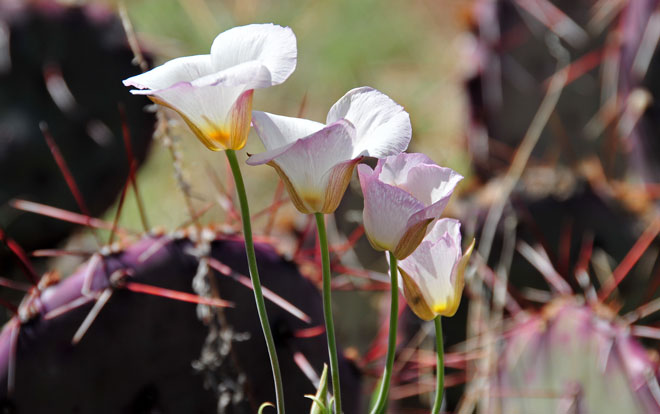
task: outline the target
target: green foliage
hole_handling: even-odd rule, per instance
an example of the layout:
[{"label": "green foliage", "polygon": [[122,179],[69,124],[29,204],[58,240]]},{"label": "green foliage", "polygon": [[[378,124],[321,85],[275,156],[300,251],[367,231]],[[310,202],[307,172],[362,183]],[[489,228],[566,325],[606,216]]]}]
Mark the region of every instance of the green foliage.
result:
[{"label": "green foliage", "polygon": [[305,397],[312,400],[312,406],[309,414],[331,414],[331,401],[328,400],[328,366],[324,364],[323,370],[316,395],[305,395]]}]

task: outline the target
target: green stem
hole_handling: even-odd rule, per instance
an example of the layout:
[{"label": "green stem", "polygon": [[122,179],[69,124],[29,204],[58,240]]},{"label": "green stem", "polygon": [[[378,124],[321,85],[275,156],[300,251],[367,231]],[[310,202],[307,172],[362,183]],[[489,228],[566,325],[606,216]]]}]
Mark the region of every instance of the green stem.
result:
[{"label": "green stem", "polygon": [[436,381],[436,395],[434,404],[431,413],[436,414],[440,413],[444,391],[444,360],[443,338],[441,316],[438,315],[434,320],[436,335],[436,350],[437,354]]},{"label": "green stem", "polygon": [[331,274],[329,252],[323,213],[315,213],[322,258],[323,288],[323,305],[325,320],[325,326],[327,337],[334,398],[335,414],[341,414],[341,395],[337,353],[331,300]]},{"label": "green stem", "polygon": [[389,390],[393,364],[396,350],[397,324],[398,320],[398,288],[397,259],[390,251],[389,255],[390,259],[391,295],[390,323],[388,341],[388,348],[385,367],[377,401],[371,412],[373,414],[383,413],[387,404]]},{"label": "green stem", "polygon": [[282,380],[276,349],[268,319],[258,271],[256,257],[252,235],[250,215],[246,192],[242,176],[236,155],[234,150],[226,150],[225,152],[233,174],[240,205],[246,251],[250,276],[252,281],[254,295],[259,318],[266,342],[272,370],[275,387],[277,413],[281,414],[285,414]]}]

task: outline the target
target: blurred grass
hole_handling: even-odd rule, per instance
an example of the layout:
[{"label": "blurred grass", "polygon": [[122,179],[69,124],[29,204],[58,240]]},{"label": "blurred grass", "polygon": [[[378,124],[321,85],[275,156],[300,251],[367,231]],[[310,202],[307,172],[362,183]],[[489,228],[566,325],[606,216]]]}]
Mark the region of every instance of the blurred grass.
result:
[{"label": "blurred grass", "polygon": [[[331,105],[348,90],[358,86],[369,85],[381,90],[405,107],[411,116],[414,134],[409,151],[425,152],[440,164],[449,166],[464,174],[468,173],[467,159],[462,149],[462,129],[465,111],[458,70],[458,53],[454,41],[461,28],[460,9],[468,3],[458,0],[446,1],[416,0],[405,2],[389,0],[285,1],[251,0],[222,1],[188,0],[135,0],[126,2],[129,15],[142,44],[155,55],[157,64],[178,56],[207,53],[216,34],[235,26],[259,22],[271,22],[291,27],[297,35],[299,56],[297,69],[288,81],[277,87],[256,91],[254,109],[292,116],[297,115],[305,98],[304,117],[323,122]],[[152,225],[173,229],[189,218],[183,200],[176,186],[169,153],[156,142],[146,164],[139,172],[140,186]],[[195,194],[207,196],[215,191],[206,173],[206,164],[212,165],[220,177],[224,177],[224,154],[207,151],[185,128],[177,128],[185,174]],[[253,213],[270,203],[278,179],[269,167],[250,168],[244,167]],[[136,229],[141,228],[134,200],[129,193],[122,215],[122,225]],[[261,151],[262,145],[252,132],[246,150],[252,153]],[[217,207],[204,217],[204,222],[220,220],[225,216]]]}]

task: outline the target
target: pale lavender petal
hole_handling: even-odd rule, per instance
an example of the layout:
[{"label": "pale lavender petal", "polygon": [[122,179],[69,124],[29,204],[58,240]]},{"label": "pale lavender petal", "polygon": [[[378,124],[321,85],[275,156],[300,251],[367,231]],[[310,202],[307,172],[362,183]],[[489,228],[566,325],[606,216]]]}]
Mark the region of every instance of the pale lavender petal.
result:
[{"label": "pale lavender petal", "polygon": [[379,159],[375,170],[379,173],[379,179],[388,184],[398,186],[405,186],[408,181],[408,175],[411,169],[419,165],[436,165],[427,155],[420,153],[403,153]]},{"label": "pale lavender petal", "polygon": [[279,26],[272,24],[254,24],[232,28],[218,35],[214,41],[211,50],[211,56],[215,70],[220,71],[250,61],[257,61],[267,69],[269,74],[268,81],[261,79],[264,83],[254,87],[264,87],[279,84],[285,81],[295,69],[297,60],[297,51],[296,38],[291,28]]},{"label": "pale lavender petal", "polygon": [[429,165],[418,165],[410,169],[406,181],[402,186],[405,190],[409,192],[416,198],[428,206],[450,197],[458,183],[463,179],[463,176],[448,168],[439,166],[435,164]]},{"label": "pale lavender petal", "polygon": [[432,166],[418,166],[412,169],[408,175],[408,181],[405,189],[424,204],[425,208],[418,212],[410,218],[408,225],[410,227],[423,220],[439,218],[442,214],[457,184],[464,177],[450,169],[434,165]]},{"label": "pale lavender petal", "polygon": [[247,164],[254,165],[265,163],[273,163],[279,168],[288,181],[293,192],[292,197],[297,197],[298,204],[304,205],[304,211],[320,212],[325,203],[330,179],[334,167],[351,160],[353,142],[355,138],[355,129],[347,120],[341,120],[293,143],[264,153],[251,156]]},{"label": "pale lavender petal", "polygon": [[322,186],[319,185],[327,171],[337,164],[351,159],[351,150],[354,133],[353,125],[345,121],[340,121],[324,128],[307,137],[300,139],[285,152],[273,159],[287,175],[291,181],[299,187],[315,192],[322,191]]},{"label": "pale lavender petal", "polygon": [[444,218],[436,221],[430,225],[424,241],[428,241],[432,243],[448,234],[451,239],[454,240],[457,246],[461,246],[462,237],[460,231],[461,224],[459,220],[448,218]]},{"label": "pale lavender petal", "polygon": [[[253,111],[252,118],[252,123],[255,130],[268,152],[287,146],[324,128],[324,124],[304,119],[283,116],[257,111]],[[262,164],[258,162],[250,165]]]},{"label": "pale lavender petal", "polygon": [[409,218],[425,206],[402,189],[380,182],[371,168],[365,165],[358,165],[358,173],[364,197],[364,210],[363,214],[365,230],[370,241],[374,247],[384,250],[394,251],[406,230]]},{"label": "pale lavender petal", "polygon": [[408,113],[399,105],[383,93],[369,87],[361,87],[349,91],[333,105],[328,114],[326,122],[331,123],[343,118],[347,119],[355,125],[356,129],[357,141],[353,156],[370,156],[379,158],[403,152],[408,147],[412,134],[412,129]]}]

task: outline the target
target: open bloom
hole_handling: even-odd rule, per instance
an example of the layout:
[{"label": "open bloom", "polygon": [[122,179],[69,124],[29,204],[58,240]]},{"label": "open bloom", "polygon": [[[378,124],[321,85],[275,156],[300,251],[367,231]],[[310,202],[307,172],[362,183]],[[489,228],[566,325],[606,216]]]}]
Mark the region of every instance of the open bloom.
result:
[{"label": "open bloom", "polygon": [[399,261],[412,253],[422,240],[430,223],[441,215],[456,185],[463,177],[451,169],[438,166],[424,154],[402,154],[378,160],[375,170],[366,165],[359,165],[358,172],[364,198],[364,206],[363,215],[365,232],[374,249],[390,251]]},{"label": "open bloom", "polygon": [[230,29],[218,35],[213,42],[210,54],[177,58],[147,72],[124,80],[124,85],[139,88],[131,93],[148,95],[151,100],[178,112],[198,138],[211,150],[240,149],[245,145],[250,125],[253,90],[282,83],[289,77],[296,67],[297,54],[296,39],[291,29],[271,24],[254,24]]},{"label": "open bloom", "polygon": [[331,107],[325,124],[303,119],[281,116],[257,111],[253,111],[253,125],[267,151],[252,156],[246,161],[250,165],[268,164],[276,170],[282,179],[296,208],[303,213],[331,213],[335,211],[347,187],[356,164],[365,156],[382,157],[403,152],[410,142],[412,130],[408,113],[403,108],[381,92],[369,87],[359,87],[348,92]]},{"label": "open bloom", "polygon": [[474,245],[474,239],[463,255],[461,245],[460,221],[452,219],[440,219],[434,223],[428,234],[414,252],[405,259],[398,262],[398,266],[402,281],[401,288],[408,304],[417,316],[425,320],[433,320],[437,315],[448,316],[453,316],[458,309],[464,285],[464,273]]}]

